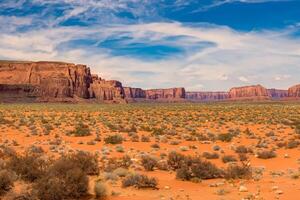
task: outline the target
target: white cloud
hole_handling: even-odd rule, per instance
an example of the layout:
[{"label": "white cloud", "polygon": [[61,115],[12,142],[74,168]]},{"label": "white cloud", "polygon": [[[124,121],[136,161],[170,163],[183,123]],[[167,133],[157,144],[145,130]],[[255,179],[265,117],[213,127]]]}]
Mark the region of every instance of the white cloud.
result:
[{"label": "white cloud", "polygon": [[241,76],[237,78],[239,79],[239,80],[243,82],[249,82],[249,79],[244,76]]},{"label": "white cloud", "polygon": [[[300,39],[288,36],[294,30],[251,32],[238,32],[226,27],[218,26],[201,26],[195,27],[183,25],[179,23],[150,23],[147,24],[103,26],[56,28],[34,30],[21,33],[9,34],[5,32],[0,32],[0,54],[3,59],[40,60],[58,60],[86,64],[90,66],[93,72],[98,73],[106,79],[119,79],[123,84],[148,88],[185,86],[189,90],[224,90],[242,83],[253,84],[259,83],[269,87],[276,87],[285,88],[300,81],[297,76],[300,72]],[[175,45],[188,47],[197,42],[210,42],[216,44],[200,50],[189,49],[186,55],[179,57],[175,56],[160,60],[146,60],[138,59],[128,56],[113,56],[106,51],[91,45],[87,47],[75,46],[65,48],[67,42],[78,39],[94,39],[100,42],[113,35],[122,35],[132,37],[134,42],[156,42],[167,36],[188,36],[188,38],[174,40]],[[138,77],[131,74],[136,71],[154,72],[155,75]]]}]

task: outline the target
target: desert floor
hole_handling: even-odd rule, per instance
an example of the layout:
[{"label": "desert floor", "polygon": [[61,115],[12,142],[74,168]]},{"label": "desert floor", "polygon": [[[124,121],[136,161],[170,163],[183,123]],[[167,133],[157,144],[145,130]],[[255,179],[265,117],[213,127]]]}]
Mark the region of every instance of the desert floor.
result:
[{"label": "desert floor", "polygon": [[[89,199],[94,199],[94,192],[93,187],[95,180],[102,179],[108,189],[107,199],[116,200],[191,199],[195,200],[204,199],[220,200],[251,199],[278,199],[295,200],[300,198],[300,103],[190,103],[150,104],[99,105],[95,104],[91,105],[81,104],[77,105],[63,104],[0,104],[0,146],[14,149],[18,154],[22,154],[31,149],[40,147],[46,155],[55,159],[64,154],[75,152],[79,150],[86,151],[97,155],[99,160],[100,172],[98,176],[89,176]],[[231,178],[220,177],[207,179],[203,178],[184,180],[176,177],[177,171],[168,167],[168,154],[173,151],[187,156],[198,157],[213,164],[223,170],[232,165],[242,166],[247,165],[251,171],[251,177]],[[129,173],[140,173],[157,179],[157,189],[139,189],[135,187],[122,187],[122,181]],[[125,155],[129,156],[132,162],[130,166],[123,170],[125,176],[119,176],[114,167],[108,167],[110,158],[120,159]],[[13,188],[1,197],[8,200],[10,195],[27,189],[31,185],[18,178],[15,182]],[[145,170],[141,158],[146,155],[156,160],[155,166],[150,170]],[[107,137],[116,135],[122,138],[117,144],[111,144]]]}]

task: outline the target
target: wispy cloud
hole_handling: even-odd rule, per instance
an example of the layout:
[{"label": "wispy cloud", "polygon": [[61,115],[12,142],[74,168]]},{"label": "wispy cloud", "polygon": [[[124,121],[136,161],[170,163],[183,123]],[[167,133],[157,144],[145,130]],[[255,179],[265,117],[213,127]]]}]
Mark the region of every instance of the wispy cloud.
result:
[{"label": "wispy cloud", "polygon": [[[300,81],[297,75],[300,71],[300,49],[299,26],[291,26],[285,29],[248,31],[238,31],[226,26],[205,23],[190,23],[178,22],[163,18],[160,14],[161,10],[149,0],[35,0],[29,1],[25,0],[15,1],[0,1],[0,25],[6,29],[0,29],[0,59],[41,60],[58,60],[86,64],[90,66],[94,72],[107,79],[118,79],[125,85],[148,88],[185,86],[189,90],[226,90],[232,86],[259,83],[269,87],[286,88]],[[194,1],[174,0],[173,4],[168,4],[163,0],[157,0],[164,9],[182,9],[191,5]],[[211,1],[200,7],[208,6],[212,7],[237,2],[238,0],[224,0],[226,1]],[[257,3],[265,2],[269,0],[239,0],[243,3]],[[21,8],[26,5],[31,8],[31,13]]]}]

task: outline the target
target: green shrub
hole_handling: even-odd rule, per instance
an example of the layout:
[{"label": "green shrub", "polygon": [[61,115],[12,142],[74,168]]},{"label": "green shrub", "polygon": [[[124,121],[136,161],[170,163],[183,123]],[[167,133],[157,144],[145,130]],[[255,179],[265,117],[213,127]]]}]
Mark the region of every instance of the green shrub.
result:
[{"label": "green shrub", "polygon": [[78,137],[89,136],[90,134],[90,130],[88,125],[82,123],[78,123],[75,127],[75,129],[74,130],[70,132],[70,134],[75,136]]}]

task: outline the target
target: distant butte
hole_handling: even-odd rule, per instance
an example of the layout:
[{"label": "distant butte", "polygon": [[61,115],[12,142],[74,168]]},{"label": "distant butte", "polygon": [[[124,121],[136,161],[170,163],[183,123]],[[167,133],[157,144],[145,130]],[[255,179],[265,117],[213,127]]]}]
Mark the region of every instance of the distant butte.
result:
[{"label": "distant butte", "polygon": [[85,65],[78,65],[70,63],[41,61],[37,62],[15,61],[0,61],[0,102],[99,102],[118,103],[142,101],[150,102],[155,101],[167,102],[194,101],[241,101],[248,100],[252,101],[265,100],[291,100],[300,99],[300,84],[289,88],[288,90],[268,89],[260,85],[256,85],[232,88],[227,92],[186,92],[184,88],[153,89],[147,90],[139,88],[123,87],[121,82],[114,80],[106,80],[101,78],[96,75],[91,74],[90,69]]}]

